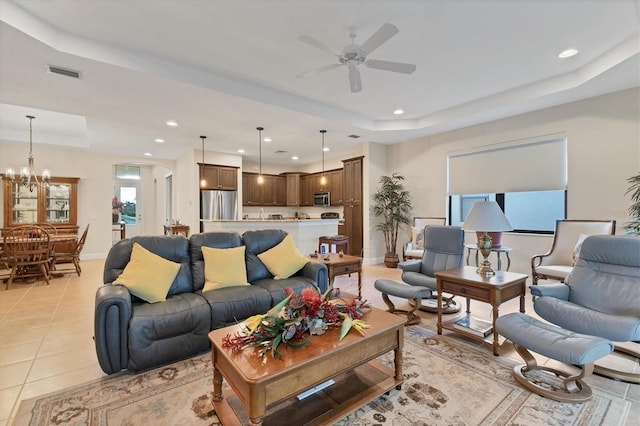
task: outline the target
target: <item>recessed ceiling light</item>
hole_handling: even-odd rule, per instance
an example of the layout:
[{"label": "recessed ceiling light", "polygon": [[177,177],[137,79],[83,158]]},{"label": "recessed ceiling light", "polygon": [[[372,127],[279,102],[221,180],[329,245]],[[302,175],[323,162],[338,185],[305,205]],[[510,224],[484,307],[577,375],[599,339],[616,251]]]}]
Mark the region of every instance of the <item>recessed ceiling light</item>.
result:
[{"label": "recessed ceiling light", "polygon": [[170,120],[166,122],[166,125],[173,127],[179,126],[178,125],[178,123],[176,121]]},{"label": "recessed ceiling light", "polygon": [[571,48],[563,51],[557,56],[560,58],[568,58],[573,56],[577,54],[579,50]]},{"label": "recessed ceiling light", "polygon": [[395,110],[394,109],[393,114],[398,115],[404,114],[404,110],[400,108],[399,108]]},{"label": "recessed ceiling light", "polygon": [[263,140],[264,142],[268,142],[267,143],[272,141],[273,140],[269,137],[265,137]]},{"label": "recessed ceiling light", "polygon": [[240,153],[245,153],[245,150],[243,149],[238,149],[237,152]]},{"label": "recessed ceiling light", "polygon": [[325,153],[326,152],[330,151],[330,148],[329,147],[325,147],[322,149]]},{"label": "recessed ceiling light", "polygon": [[143,156],[152,156],[152,154],[147,152],[143,154],[145,155]]},{"label": "recessed ceiling light", "polygon": [[297,156],[292,156],[291,159],[293,160],[297,160],[300,158]]},{"label": "recessed ceiling light", "polygon": [[154,141],[157,143],[164,143],[165,141],[165,140],[160,138],[156,138]]}]

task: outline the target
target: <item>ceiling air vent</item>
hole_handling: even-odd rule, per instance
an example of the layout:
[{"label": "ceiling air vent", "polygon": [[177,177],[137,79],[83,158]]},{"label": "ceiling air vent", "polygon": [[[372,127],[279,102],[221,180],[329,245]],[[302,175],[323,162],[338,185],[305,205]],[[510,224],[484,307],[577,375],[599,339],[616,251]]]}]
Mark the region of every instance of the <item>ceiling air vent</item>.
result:
[{"label": "ceiling air vent", "polygon": [[78,79],[81,77],[81,73],[78,71],[70,69],[55,66],[51,65],[47,65],[47,71],[50,73],[62,75]]},{"label": "ceiling air vent", "polygon": [[356,139],[360,137],[359,135],[352,134],[347,136],[350,138]]},{"label": "ceiling air vent", "polygon": [[283,150],[278,150],[273,153],[278,154],[283,154],[288,152],[284,150]]}]

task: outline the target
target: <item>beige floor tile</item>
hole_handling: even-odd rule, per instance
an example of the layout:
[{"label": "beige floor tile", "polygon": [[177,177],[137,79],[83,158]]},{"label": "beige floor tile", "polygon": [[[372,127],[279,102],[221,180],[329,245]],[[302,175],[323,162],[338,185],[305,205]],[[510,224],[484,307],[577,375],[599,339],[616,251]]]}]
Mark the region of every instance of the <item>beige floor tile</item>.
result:
[{"label": "beige floor tile", "polygon": [[38,351],[38,357],[45,357],[78,349],[85,349],[89,347],[93,350],[95,350],[94,342],[90,333],[83,333],[79,334],[69,334],[56,337],[52,336],[49,336],[44,339]]},{"label": "beige floor tile", "polygon": [[49,324],[44,326],[33,327],[22,329],[12,329],[8,331],[4,331],[1,333],[0,346],[13,346],[30,342],[38,341],[39,343],[44,338],[49,328]]},{"label": "beige floor tile", "polygon": [[33,361],[29,360],[7,365],[0,366],[0,389],[7,389],[15,386],[24,384],[31,368]]},{"label": "beige floor tile", "polygon": [[0,366],[3,366],[25,361],[33,360],[38,352],[41,342],[39,341],[31,342],[13,346],[4,346],[0,347]]},{"label": "beige floor tile", "polygon": [[97,365],[97,359],[94,346],[82,348],[73,348],[73,350],[54,354],[49,356],[39,357],[35,360],[27,378],[26,382],[31,383],[46,378],[51,377],[83,368]]},{"label": "beige floor tile", "polygon": [[3,422],[7,422],[12,412],[12,411],[18,400],[22,386],[19,385],[8,388],[0,390],[0,425]]}]

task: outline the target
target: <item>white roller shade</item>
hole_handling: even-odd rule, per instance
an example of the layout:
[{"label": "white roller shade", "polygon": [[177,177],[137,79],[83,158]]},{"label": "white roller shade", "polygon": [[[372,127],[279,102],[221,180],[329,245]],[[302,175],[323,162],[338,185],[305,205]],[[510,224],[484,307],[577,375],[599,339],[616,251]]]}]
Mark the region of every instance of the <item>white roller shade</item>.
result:
[{"label": "white roller shade", "polygon": [[449,195],[516,192],[552,190],[566,190],[566,137],[550,140],[532,142],[449,156]]}]

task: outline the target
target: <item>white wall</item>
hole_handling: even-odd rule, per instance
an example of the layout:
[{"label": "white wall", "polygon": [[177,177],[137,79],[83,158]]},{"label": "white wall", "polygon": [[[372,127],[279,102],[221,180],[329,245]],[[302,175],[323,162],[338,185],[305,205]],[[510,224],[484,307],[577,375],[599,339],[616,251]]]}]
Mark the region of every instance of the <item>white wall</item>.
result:
[{"label": "white wall", "polygon": [[[447,216],[447,155],[467,149],[552,134],[564,133],[568,139],[568,186],[567,219],[616,219],[618,233],[624,233],[623,224],[631,219],[626,214],[631,199],[624,194],[627,188],[626,179],[640,171],[640,89],[634,88],[628,90],[542,110],[423,138],[387,147],[388,161],[386,174],[397,172],[407,177],[406,188],[411,192],[415,216]],[[508,234],[503,236],[503,245],[513,247],[511,271],[530,274],[530,256],[548,251],[552,236]],[[373,257],[383,256],[384,244],[377,244]],[[473,237],[467,233],[467,242],[473,242]],[[470,180],[481,177],[469,176]]]}]

